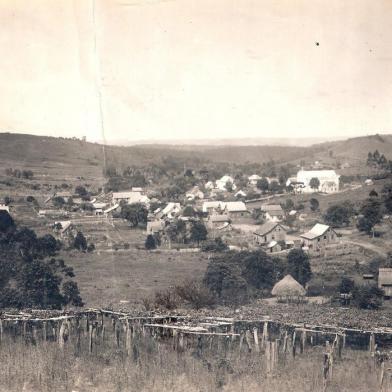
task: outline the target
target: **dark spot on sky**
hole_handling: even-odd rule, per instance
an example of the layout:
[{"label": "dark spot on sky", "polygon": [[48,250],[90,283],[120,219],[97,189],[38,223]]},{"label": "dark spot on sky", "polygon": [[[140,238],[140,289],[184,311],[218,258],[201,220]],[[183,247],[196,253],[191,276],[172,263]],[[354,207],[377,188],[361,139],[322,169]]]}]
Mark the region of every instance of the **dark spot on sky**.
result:
[{"label": "dark spot on sky", "polygon": [[314,43],[317,45],[315,46],[319,46],[319,42]]}]

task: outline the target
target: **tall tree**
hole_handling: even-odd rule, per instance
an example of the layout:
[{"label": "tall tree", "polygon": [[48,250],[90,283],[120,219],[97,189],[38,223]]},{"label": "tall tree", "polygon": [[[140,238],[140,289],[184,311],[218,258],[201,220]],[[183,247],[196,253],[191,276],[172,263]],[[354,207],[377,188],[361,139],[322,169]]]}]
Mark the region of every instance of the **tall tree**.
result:
[{"label": "tall tree", "polygon": [[315,191],[319,189],[320,185],[320,181],[317,177],[313,177],[313,179],[312,177],[309,183],[310,187]]},{"label": "tall tree", "polygon": [[298,282],[304,285],[309,281],[312,275],[311,266],[310,267],[309,256],[301,249],[292,249],[287,256],[287,272],[293,276]]}]

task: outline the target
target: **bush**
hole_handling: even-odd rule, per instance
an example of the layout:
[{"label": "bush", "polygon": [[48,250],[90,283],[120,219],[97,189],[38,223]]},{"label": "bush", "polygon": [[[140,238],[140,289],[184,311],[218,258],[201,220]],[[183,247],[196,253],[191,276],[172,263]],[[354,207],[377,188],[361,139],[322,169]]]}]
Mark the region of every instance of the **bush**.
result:
[{"label": "bush", "polygon": [[384,291],[374,286],[357,286],[353,291],[353,297],[354,303],[358,308],[365,309],[379,309],[382,304],[384,295]]},{"label": "bush", "polygon": [[74,240],[74,245],[73,243],[74,248],[79,250],[81,251],[85,251],[87,248],[87,241],[85,237],[81,231],[79,231],[76,236]]},{"label": "bush", "polygon": [[159,291],[155,293],[155,304],[160,307],[162,307],[168,310],[172,310],[177,308],[178,307],[180,302],[178,294],[172,289],[166,289],[168,290]]},{"label": "bush", "polygon": [[151,250],[156,249],[156,241],[153,235],[149,234],[146,239],[145,242],[145,247],[147,250]]},{"label": "bush", "polygon": [[175,286],[175,291],[180,298],[184,301],[190,304],[193,309],[199,309],[205,307],[209,307],[213,306],[216,302],[215,297],[207,287],[201,283],[189,280],[180,285]]},{"label": "bush", "polygon": [[87,248],[87,252],[93,252],[95,249],[95,245],[92,243],[90,243]]},{"label": "bush", "polygon": [[222,241],[221,237],[218,237],[213,240],[206,241],[206,242],[202,244],[201,249],[204,252],[221,252],[226,251],[230,248]]}]

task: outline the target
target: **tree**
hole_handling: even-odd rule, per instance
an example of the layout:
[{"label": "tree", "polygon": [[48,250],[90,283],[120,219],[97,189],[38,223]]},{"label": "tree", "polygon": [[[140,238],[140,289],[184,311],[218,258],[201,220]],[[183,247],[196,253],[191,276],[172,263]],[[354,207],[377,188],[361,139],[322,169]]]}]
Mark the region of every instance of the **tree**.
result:
[{"label": "tree", "polygon": [[85,237],[81,231],[78,231],[76,236],[74,240],[74,245],[73,243],[74,248],[79,250],[82,251],[88,250],[87,249],[87,241]]},{"label": "tree", "polygon": [[191,231],[190,239],[195,242],[199,245],[200,241],[202,241],[206,240],[207,236],[207,230],[204,224],[200,221],[197,221],[192,224]]},{"label": "tree", "polygon": [[156,249],[156,241],[153,235],[149,234],[146,239],[145,242],[145,248],[148,250]]},{"label": "tree", "polygon": [[378,194],[374,189],[369,192],[369,196],[370,198],[377,197],[378,197]]},{"label": "tree", "polygon": [[0,232],[4,232],[3,233],[14,227],[15,225],[13,218],[10,215],[6,210],[0,210]]},{"label": "tree", "polygon": [[183,216],[187,217],[191,217],[195,216],[195,212],[194,208],[190,205],[187,205],[184,209],[182,213]]},{"label": "tree", "polygon": [[339,293],[347,294],[352,293],[355,287],[355,283],[353,279],[343,276],[339,285]]},{"label": "tree", "polygon": [[264,176],[263,178],[257,181],[256,186],[258,189],[265,192],[266,191],[268,191],[269,187],[269,183],[267,179]]},{"label": "tree", "polygon": [[312,275],[311,268],[308,255],[301,249],[291,249],[287,256],[287,273],[288,273],[301,284],[304,285],[309,281]]},{"label": "tree", "polygon": [[337,204],[329,207],[324,215],[324,219],[327,224],[336,227],[341,227],[346,226],[350,224],[350,219],[354,212],[350,206],[343,204]]},{"label": "tree", "polygon": [[[64,291],[70,285],[65,285],[61,291],[61,283],[64,276],[68,279],[74,277],[73,269],[65,265],[64,261],[54,258],[60,247],[56,240],[49,234],[39,238],[34,231],[26,228],[14,225],[5,232],[0,232],[0,307],[17,307],[60,308],[69,303],[70,298]],[[76,290],[76,283],[71,286]]]},{"label": "tree", "polygon": [[310,201],[310,209],[313,211],[317,211],[319,207],[319,201],[315,198],[311,198]]},{"label": "tree", "polygon": [[147,223],[148,211],[144,205],[140,203],[136,203],[132,204],[129,204],[122,206],[121,211],[121,217],[126,220],[130,223],[132,227],[136,227],[139,225],[143,225],[144,227]]},{"label": "tree", "polygon": [[358,308],[365,309],[378,309],[381,307],[384,295],[384,291],[376,286],[357,286],[353,291],[353,299],[355,304]]},{"label": "tree", "polygon": [[204,307],[209,307],[215,304],[216,301],[215,297],[212,293],[203,283],[194,281],[189,279],[182,284],[175,286],[175,291],[180,298],[184,301],[188,302],[194,309],[200,309]]},{"label": "tree", "polygon": [[231,181],[227,181],[225,185],[225,187],[228,192],[232,192],[234,188],[233,183]]},{"label": "tree", "polygon": [[361,217],[358,219],[357,226],[360,231],[364,231],[370,234],[375,224],[380,223],[381,217],[382,219],[381,202],[377,199],[368,199],[363,204],[360,211]]},{"label": "tree", "polygon": [[284,206],[283,206],[286,211],[290,211],[294,209],[294,203],[292,199],[287,199]]},{"label": "tree", "polygon": [[202,245],[201,250],[204,252],[221,252],[226,251],[230,248],[223,242],[221,237],[218,237],[213,240],[207,241]]},{"label": "tree", "polygon": [[387,197],[389,198],[385,199],[384,203],[385,207],[389,214],[390,213],[391,215],[392,211],[392,197]]},{"label": "tree", "polygon": [[62,288],[63,294],[65,301],[65,303],[70,304],[74,306],[80,307],[84,305],[84,304],[80,295],[80,292],[78,287],[76,283],[72,281],[68,281],[63,284]]},{"label": "tree", "polygon": [[310,187],[315,191],[319,189],[320,185],[320,181],[317,177],[313,177],[313,179],[312,177],[309,183]]},{"label": "tree", "polygon": [[271,288],[281,277],[284,270],[284,266],[276,260],[272,260],[263,250],[259,250],[252,252],[246,253],[241,257],[242,261],[243,269],[242,275],[248,283],[257,289]]},{"label": "tree", "polygon": [[65,202],[64,198],[60,196],[57,196],[52,199],[53,206],[57,208],[62,208],[64,206]]}]

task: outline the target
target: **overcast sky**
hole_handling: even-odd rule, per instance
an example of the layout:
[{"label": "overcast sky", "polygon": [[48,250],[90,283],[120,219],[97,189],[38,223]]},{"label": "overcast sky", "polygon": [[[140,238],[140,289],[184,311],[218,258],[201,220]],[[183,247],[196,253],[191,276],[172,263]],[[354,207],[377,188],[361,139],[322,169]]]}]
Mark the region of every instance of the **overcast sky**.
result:
[{"label": "overcast sky", "polygon": [[392,133],[392,0],[384,0],[104,0],[82,0],[0,0],[0,99],[0,130],[59,136],[87,136],[88,140],[208,138],[352,136],[375,133]]}]

